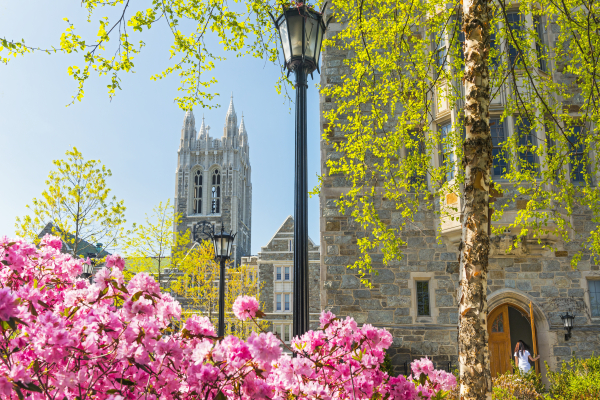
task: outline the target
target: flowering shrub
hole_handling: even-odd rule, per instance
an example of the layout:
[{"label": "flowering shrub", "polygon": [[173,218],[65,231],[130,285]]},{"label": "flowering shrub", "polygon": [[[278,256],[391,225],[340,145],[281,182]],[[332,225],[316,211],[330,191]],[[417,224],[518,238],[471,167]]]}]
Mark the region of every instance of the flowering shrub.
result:
[{"label": "flowering shrub", "polygon": [[[123,260],[116,256],[109,257],[104,268],[96,274],[94,284],[78,278],[84,262],[60,253],[59,242],[47,236],[38,248],[21,240],[0,239],[0,397],[10,399],[141,399],[286,399],[292,397],[306,399],[361,399],[372,398],[408,400],[423,398],[442,398],[455,384],[454,375],[433,369],[431,361],[424,359],[412,363],[413,377],[391,377],[379,367],[393,338],[387,331],[367,325],[359,327],[352,318],[339,319],[329,312],[321,314],[321,329],[294,338],[290,347],[297,357],[282,354],[280,340],[270,332],[253,333],[247,342],[233,336],[217,339],[214,328],[206,317],[194,316],[186,320],[181,329],[173,330],[168,327],[181,316],[181,307],[169,294],[161,293],[157,282],[149,275],[140,272],[125,285],[122,272]],[[234,308],[237,317],[245,319],[262,315],[254,298],[239,298]]]}]

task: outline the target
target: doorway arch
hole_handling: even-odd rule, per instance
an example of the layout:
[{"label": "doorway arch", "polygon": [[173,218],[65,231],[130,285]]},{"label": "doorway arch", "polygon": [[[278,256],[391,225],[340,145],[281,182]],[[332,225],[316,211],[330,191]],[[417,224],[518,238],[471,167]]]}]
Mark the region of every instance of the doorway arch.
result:
[{"label": "doorway arch", "polygon": [[512,370],[511,361],[513,358],[513,350],[518,340],[522,340],[530,349],[533,349],[532,333],[531,322],[527,313],[522,309],[515,305],[505,303],[495,308],[489,315],[488,324],[490,361],[490,366],[492,377],[499,375]]},{"label": "doorway arch", "polygon": [[[521,314],[528,315],[529,305],[531,301],[534,319],[537,341],[538,352],[541,357],[539,364],[542,381],[547,385],[549,384],[546,375],[545,361],[547,362],[550,368],[554,368],[556,364],[550,354],[551,343],[552,341],[550,334],[548,321],[543,311],[536,303],[534,299],[523,293],[514,289],[506,288],[491,293],[488,297],[488,318],[487,323],[489,336],[491,334],[490,329],[493,324],[494,320],[500,312],[500,307],[505,305],[517,310]],[[492,349],[490,345],[490,365],[492,362]],[[514,345],[510,349],[509,357],[512,357]],[[510,316],[508,316],[508,322],[510,325]],[[510,365],[510,359],[508,359],[508,365]],[[507,319],[507,316],[502,317]]]}]

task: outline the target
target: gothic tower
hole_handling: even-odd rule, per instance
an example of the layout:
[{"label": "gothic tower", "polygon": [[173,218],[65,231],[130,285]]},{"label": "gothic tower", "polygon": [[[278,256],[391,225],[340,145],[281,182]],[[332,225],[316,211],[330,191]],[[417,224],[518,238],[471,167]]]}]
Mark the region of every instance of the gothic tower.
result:
[{"label": "gothic tower", "polygon": [[182,215],[181,221],[174,229],[180,232],[190,231],[194,240],[207,239],[204,233],[209,229],[221,230],[221,223],[227,231],[232,230],[236,235],[231,257],[238,265],[241,257],[250,255],[251,243],[251,226],[252,192],[248,137],[243,116],[239,125],[233,102],[233,95],[226,115],[222,138],[213,138],[210,134],[210,126],[206,125],[203,117],[199,131],[196,131],[195,119],[192,111],[187,111],[184,118],[178,154],[175,194],[175,210]]}]

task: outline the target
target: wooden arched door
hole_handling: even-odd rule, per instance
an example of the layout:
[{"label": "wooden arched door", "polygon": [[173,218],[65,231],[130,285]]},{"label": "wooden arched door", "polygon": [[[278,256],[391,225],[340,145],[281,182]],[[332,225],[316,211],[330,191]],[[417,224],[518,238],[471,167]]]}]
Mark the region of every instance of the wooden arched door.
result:
[{"label": "wooden arched door", "polygon": [[488,317],[489,348],[490,354],[490,360],[491,376],[495,377],[508,371],[511,370],[511,344],[508,305],[505,304],[495,309]]}]

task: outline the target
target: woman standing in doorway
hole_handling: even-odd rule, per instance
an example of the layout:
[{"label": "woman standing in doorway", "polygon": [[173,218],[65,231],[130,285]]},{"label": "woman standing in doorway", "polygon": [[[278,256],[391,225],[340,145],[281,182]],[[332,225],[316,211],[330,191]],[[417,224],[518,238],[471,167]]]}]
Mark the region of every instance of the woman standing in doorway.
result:
[{"label": "woman standing in doorway", "polygon": [[528,373],[531,367],[530,362],[535,362],[541,357],[539,356],[532,358],[527,345],[520,339],[515,346],[515,351],[514,355],[515,359],[515,363],[518,367],[523,373]]}]

